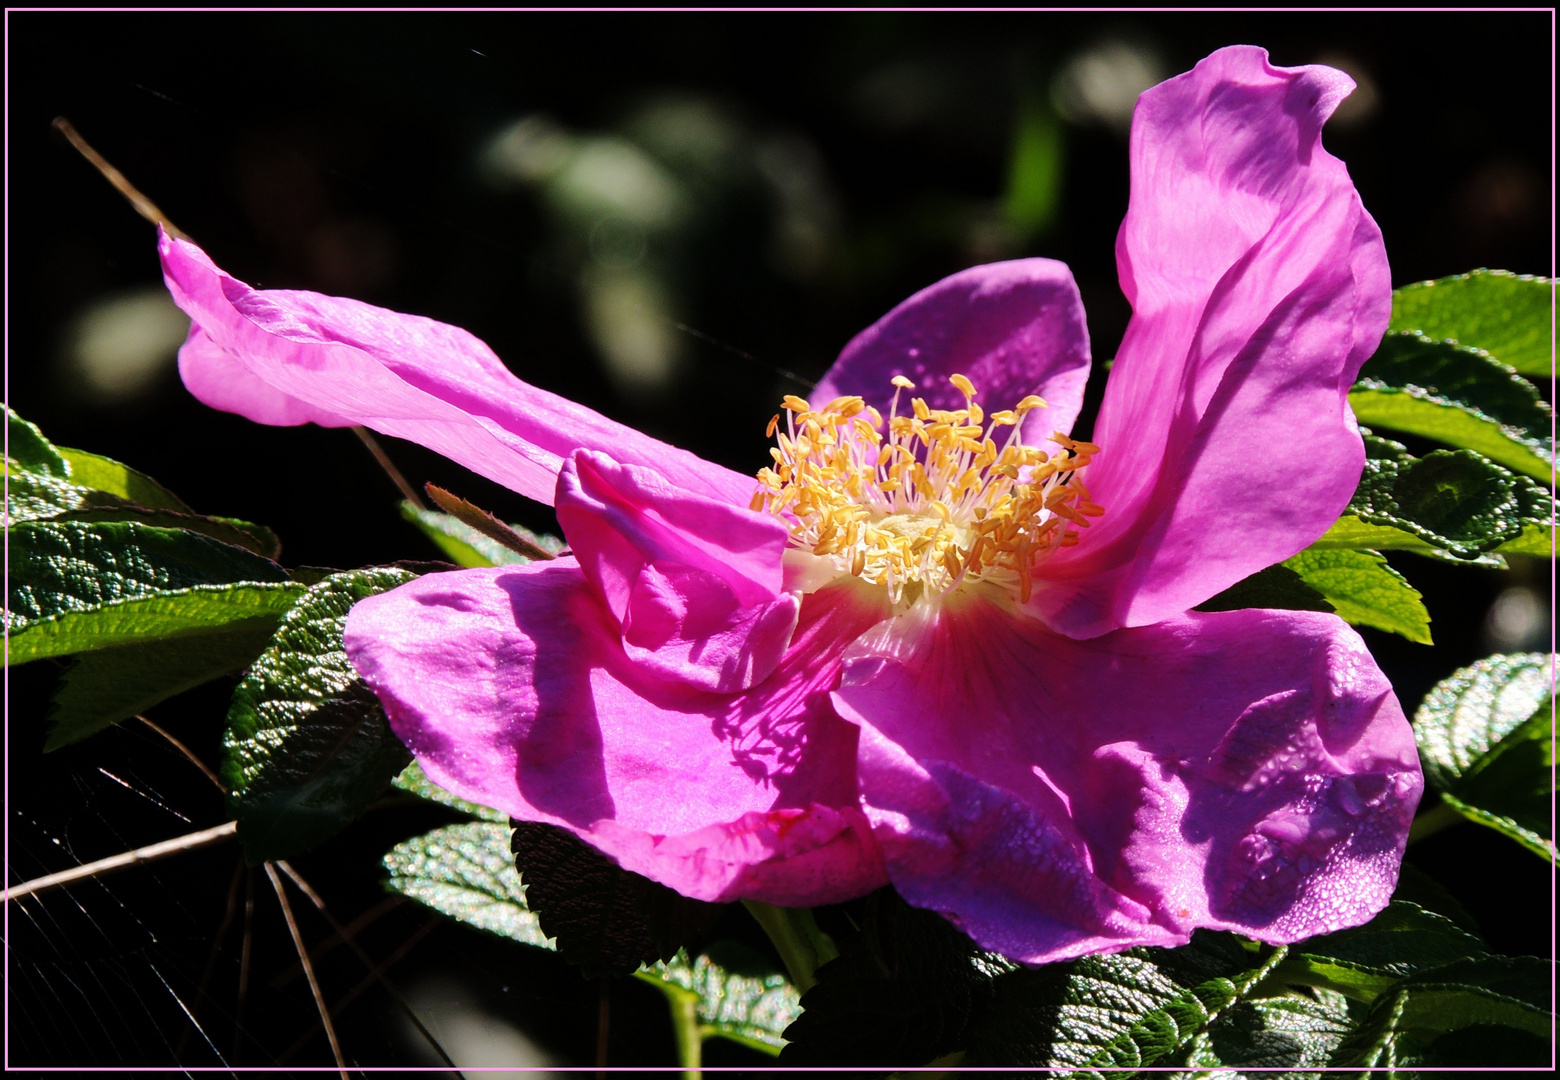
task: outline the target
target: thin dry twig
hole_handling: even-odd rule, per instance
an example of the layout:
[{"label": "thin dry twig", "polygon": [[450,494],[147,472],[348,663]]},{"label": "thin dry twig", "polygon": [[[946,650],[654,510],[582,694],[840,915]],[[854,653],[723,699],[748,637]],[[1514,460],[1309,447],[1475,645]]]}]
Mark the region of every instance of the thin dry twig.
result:
[{"label": "thin dry twig", "polygon": [[[407,903],[406,897],[391,894],[378,904],[359,915],[339,932],[334,932],[310,951],[311,960],[318,963],[336,947],[348,939],[355,939],[362,931],[385,915]],[[280,989],[303,974],[301,964],[294,964],[274,978],[270,984],[273,989]],[[301,879],[294,878],[295,882]]]},{"label": "thin dry twig", "polygon": [[352,430],[374,457],[383,470],[387,473],[406,499],[419,509],[428,509],[421,496],[394,464],[378,442],[368,430],[360,425],[353,425]]},{"label": "thin dry twig", "polygon": [[4,896],[5,901],[36,894],[89,878],[222,842],[236,835],[236,823],[230,821],[218,826],[140,848],[53,874],[43,876],[7,889]]},{"label": "thin dry twig", "polygon": [[53,120],[53,127],[62,133],[77,151],[99,171],[104,177],[131,205],[136,212],[149,222],[162,225],[171,236],[188,241],[192,238],[172,223],[159,207],[132,185],[124,175],[112,165],[87,142],[67,119],[61,116]]},{"label": "thin dry twig", "polygon": [[[221,945],[236,916],[238,905],[239,890],[244,878],[246,869],[244,861],[240,856],[231,882],[224,916],[214,937],[191,1010],[192,1017],[198,1013],[207,996],[209,988],[220,954]],[[181,1062],[187,1049],[192,1029],[186,1027],[174,1052],[174,1062]]]},{"label": "thin dry twig", "polygon": [[540,547],[491,514],[466,500],[430,482],[424,486],[427,494],[441,509],[470,527],[509,549],[530,559],[547,561],[556,558],[555,554]]},{"label": "thin dry twig", "polygon": [[137,714],[134,718],[165,739],[203,773],[212,784],[225,794],[227,790],[213,770],[181,741],[163,728],[143,715]]},{"label": "thin dry twig", "polygon": [[[455,1070],[455,1064],[435,1038],[426,1028],[402,994],[382,973],[385,965],[378,965],[356,942],[350,927],[344,927],[328,910],[322,898],[286,860],[279,860],[277,865],[309,898],[335,931],[334,939],[346,944],[372,973],[379,972],[373,977],[378,979],[387,993],[396,1001],[416,1028],[446,1066]],[[405,955],[399,952],[395,956]]]},{"label": "thin dry twig", "polygon": [[350,1080],[338,1039],[314,971],[281,880],[273,863],[267,861],[264,866],[280,905],[301,962],[342,1080]]}]

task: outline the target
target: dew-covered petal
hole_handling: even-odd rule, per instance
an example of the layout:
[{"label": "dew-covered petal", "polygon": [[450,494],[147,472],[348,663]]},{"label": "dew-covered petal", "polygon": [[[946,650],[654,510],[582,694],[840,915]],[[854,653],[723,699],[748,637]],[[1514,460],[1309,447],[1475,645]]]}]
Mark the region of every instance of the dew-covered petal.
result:
[{"label": "dew-covered petal", "polygon": [[551,501],[562,458],[581,447],[610,450],[616,459],[651,466],[685,489],[745,506],[755,486],[752,479],[665,444],[514,377],[484,343],[461,328],[347,299],[294,290],[256,290],[224,273],[196,245],[161,234],[158,242],[166,283],[174,299],[205,335],[186,344],[180,370],[197,376],[186,384],[204,403],[262,422],[358,424],[429,447],[482,475],[543,503]]},{"label": "dew-covered petal", "polygon": [[618,463],[603,454],[579,450],[563,463],[554,504],[559,522],[584,573],[622,627],[623,645],[629,656],[668,677],[723,694],[746,689],[768,677],[784,653],[797,619],[798,600],[782,590],[787,529],[776,517],[680,490],[652,470]]},{"label": "dew-covered petal", "polygon": [[843,683],[834,696],[840,715],[861,724],[858,783],[894,885],[912,903],[944,913],[985,947],[1038,964],[1141,944],[1180,945],[1199,927],[1231,930],[1270,942],[1288,942],[1367,921],[1390,897],[1422,783],[1412,732],[1387,682],[1354,632],[1332,614],[1250,610],[1189,616],[1080,641],[1059,635],[995,600],[964,595],[930,616],[913,612],[876,628],[848,653]]},{"label": "dew-covered petal", "polygon": [[1326,67],[1274,68],[1260,48],[1234,47],[1218,51],[1187,73],[1145,92],[1136,108],[1131,145],[1131,203],[1116,244],[1121,283],[1135,311],[1111,372],[1093,439],[1102,449],[1083,477],[1106,514],[1039,571],[1052,585],[1036,591],[1035,605],[1053,626],[1077,637],[1154,622],[1189,609],[1246,576],[1293,554],[1324,532],[1348,502],[1363,468],[1363,449],[1346,396],[1354,375],[1382,338],[1390,312],[1388,268],[1379,230],[1362,205],[1343,164],[1320,145],[1321,125],[1354,85],[1345,74]]},{"label": "dew-covered petal", "polygon": [[[977,402],[988,412],[1012,408],[1021,398],[1038,393],[1050,406],[1030,413],[1022,434],[1027,442],[1039,445],[1054,431],[1069,432],[1077,415],[1090,365],[1089,341],[1081,299],[1067,265],[1050,259],[1034,258],[970,267],[914,294],[850,342],[808,399],[818,408],[838,396],[858,395],[887,417],[893,392],[891,377],[904,374],[916,384],[913,396],[923,397],[933,409],[962,409],[965,399],[947,380],[955,372],[969,378],[978,391]],[[909,394],[901,396],[901,409],[908,414]]]},{"label": "dew-covered petal", "polygon": [[754,898],[782,904],[828,903],[861,894],[885,881],[881,859],[855,799],[855,727],[835,716],[830,699],[844,646],[885,614],[866,591],[849,584],[809,595],[789,652],[768,681],[742,695],[711,694],[659,678],[624,656],[615,620],[571,557],[547,563],[433,574],[357,604],[348,618],[344,637],[349,658],[385,706],[391,725],[433,781],[457,795],[523,819],[565,826],[624,866],[698,899]]}]

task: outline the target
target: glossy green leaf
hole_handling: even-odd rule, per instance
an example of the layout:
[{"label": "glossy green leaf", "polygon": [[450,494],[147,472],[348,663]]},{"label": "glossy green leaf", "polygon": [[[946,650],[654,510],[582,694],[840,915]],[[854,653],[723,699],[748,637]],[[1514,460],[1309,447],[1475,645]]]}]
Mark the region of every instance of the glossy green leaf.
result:
[{"label": "glossy green leaf", "polygon": [[1554,661],[1553,654],[1529,653],[1493,656],[1459,670],[1437,684],[1425,698],[1414,716],[1414,729],[1427,782],[1437,791],[1452,790],[1506,739],[1531,719],[1549,698]]},{"label": "glossy green leaf", "polygon": [[342,630],[348,611],[358,601],[414,579],[410,572],[391,567],[337,573],[311,588],[286,615],[271,642],[236,689],[227,719],[221,775],[229,790],[227,801],[246,855],[252,863],[289,857],[320,843],[361,813],[407,765],[411,757],[391,731],[376,697],[358,677],[342,647]]},{"label": "glossy green leaf", "polygon": [[513,865],[508,826],[492,822],[472,822],[441,828],[397,845],[384,857],[384,866],[390,873],[389,888],[456,920],[527,945],[548,949],[555,946],[541,930],[537,916],[527,908],[520,878]]},{"label": "glossy green leaf", "polygon": [[[1508,565],[1501,555],[1493,553],[1472,553],[1466,558],[1460,557],[1441,547],[1436,546],[1414,534],[1388,525],[1367,524],[1352,514],[1344,514],[1307,550],[1403,550],[1439,561],[1465,566],[1481,566],[1503,570]],[[1524,540],[1514,540],[1506,544],[1523,544]]]},{"label": "glossy green leaf", "polygon": [[1271,953],[1250,951],[1231,935],[1198,931],[1189,945],[1176,949],[1142,948],[1005,974],[996,979],[991,1006],[970,1035],[971,1050],[962,1063],[1091,1071],[1106,1068],[1141,1068],[1169,1062],[1269,975],[1286,954],[1282,948]]},{"label": "glossy green leaf", "polygon": [[630,974],[646,963],[671,959],[683,945],[696,941],[712,929],[724,906],[685,898],[665,886],[623,869],[564,828],[534,822],[514,822],[512,841],[515,863],[525,884],[528,907],[539,915],[543,931],[557,942],[557,949],[566,961],[578,965],[586,976]]},{"label": "glossy green leaf", "polygon": [[1369,459],[1348,511],[1367,524],[1390,526],[1409,533],[1434,546],[1463,557],[1476,556],[1521,536],[1535,505],[1530,483],[1469,450],[1433,452],[1423,457],[1400,460]]},{"label": "glossy green leaf", "polygon": [[[556,943],[542,930],[540,918],[527,907],[526,890],[512,860],[509,827],[496,822],[480,821],[445,827],[397,845],[384,858],[391,889],[454,919],[520,943],[556,951]],[[636,971],[635,976],[665,992],[693,997],[702,1037],[721,1036],[772,1054],[784,1041],[781,1034],[799,1013],[798,994],[782,975],[770,973],[740,973],[722,964],[714,949],[691,960],[685,951]]]},{"label": "glossy green leaf", "polygon": [[773,972],[760,975],[738,974],[709,955],[700,955],[690,960],[685,950],[666,962],[659,961],[636,972],[638,978],[671,992],[693,997],[701,1037],[722,1037],[770,1054],[776,1054],[787,1044],[783,1034],[801,1013],[798,993],[784,976]]},{"label": "glossy green leaf", "polygon": [[817,968],[817,983],[802,997],[803,1013],[784,1035],[791,1043],[782,1051],[781,1064],[803,1067],[839,1066],[888,1068],[921,1066],[968,1045],[968,1027],[991,999],[994,977],[1017,968],[1008,959],[984,951],[939,914],[909,906],[891,889],[882,889],[870,896],[861,932],[840,942],[840,956]]},{"label": "glossy green leaf", "polygon": [[1307,1069],[1324,1068],[1357,1023],[1349,998],[1329,991],[1312,989],[1276,996],[1257,997],[1235,1003],[1194,1037],[1184,1055],[1185,1064],[1194,1068]]},{"label": "glossy green leaf", "polygon": [[155,528],[127,522],[102,523],[32,522],[8,530],[9,566],[6,619],[10,632],[8,662],[13,663],[136,642],[205,632],[246,620],[274,620],[301,592],[278,564],[242,549],[187,531]]},{"label": "glossy green leaf", "polygon": [[281,613],[274,619],[242,621],[229,628],[188,636],[139,642],[80,654],[65,671],[54,697],[44,751],[51,751],[87,737],[179,693],[219,677],[237,672],[255,660],[267,645]]},{"label": "glossy green leaf", "polygon": [[44,437],[37,426],[24,420],[6,405],[7,425],[6,457],[8,462],[15,462],[19,472],[29,472],[61,479],[69,479],[70,467],[58,449]]},{"label": "glossy green leaf", "polygon": [[413,761],[394,779],[393,784],[396,788],[423,799],[437,803],[482,820],[507,825],[510,817],[502,812],[461,799],[431,781],[422,770],[417,762]]},{"label": "glossy green leaf", "polygon": [[1307,940],[1292,947],[1289,955],[1274,975],[1280,982],[1290,975],[1308,985],[1320,985],[1367,1002],[1393,987],[1400,979],[1421,970],[1488,953],[1483,940],[1444,916],[1409,901],[1396,899],[1367,924]]},{"label": "glossy green leaf", "polygon": [[1364,625],[1399,634],[1419,644],[1431,644],[1430,617],[1418,592],[1375,551],[1363,551],[1307,549],[1285,561],[1282,566],[1296,573],[1303,584],[1316,591],[1345,621],[1355,625]]},{"label": "glossy green leaf", "polygon": [[1449,338],[1486,351],[1521,374],[1542,377],[1552,375],[1553,279],[1482,269],[1470,273],[1406,286],[1394,292],[1390,330],[1397,331],[1417,330],[1436,340]]},{"label": "glossy green leaf", "polygon": [[1533,385],[1483,351],[1409,332],[1388,334],[1375,354],[1365,365],[1348,399],[1361,423],[1431,438],[1458,447],[1474,450],[1502,464],[1547,481],[1552,475],[1554,458],[1551,434],[1553,413]]},{"label": "glossy green leaf", "polygon": [[150,510],[164,510],[187,514],[195,512],[175,495],[149,476],[112,459],[80,450],[61,447],[57,449],[69,464],[71,480],[78,485],[111,494]]},{"label": "glossy green leaf", "polygon": [[[1483,956],[1430,968],[1404,979],[1377,999],[1367,1019],[1336,1051],[1329,1065],[1380,1068],[1439,1064],[1435,1049],[1445,1035],[1475,1027],[1510,1029],[1523,1035],[1540,1037],[1544,1044],[1526,1041],[1525,1046],[1540,1046],[1547,1052],[1555,1017],[1550,1010],[1553,963],[1538,958]],[[1547,1054],[1543,1058],[1521,1064],[1547,1065]]]}]

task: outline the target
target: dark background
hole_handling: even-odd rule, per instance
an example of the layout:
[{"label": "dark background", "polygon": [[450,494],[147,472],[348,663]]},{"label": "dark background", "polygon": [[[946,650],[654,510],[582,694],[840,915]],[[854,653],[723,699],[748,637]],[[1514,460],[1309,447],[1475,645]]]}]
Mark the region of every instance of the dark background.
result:
[{"label": "dark background", "polygon": [[[916,289],[975,262],[1040,253],[1068,262],[1084,294],[1097,363],[1111,357],[1130,313],[1115,284],[1113,242],[1128,194],[1125,125],[1102,101],[1139,71],[1168,78],[1223,44],[1262,44],[1277,64],[1338,63],[1364,84],[1326,133],[1384,232],[1396,285],[1484,266],[1552,273],[1550,14],[986,14],[684,15],[56,14],[8,13],[8,402],[57,442],[111,455],[155,475],[200,510],[259,520],[281,533],[288,565],[350,566],[437,554],[396,512],[397,492],[350,432],[265,428],[199,406],[174,373],[151,229],[49,126],[63,115],[226,269],[251,284],[339,293],[466,327],[488,342],[521,377],[736,468],[766,460],[762,429],[779,396],[817,377],[848,338]],[[7,942],[10,1065],[157,1065],[278,1062],[315,1021],[302,979],[274,984],[295,958],[264,876],[256,880],[252,989],[239,1017],[237,929],[211,952],[236,877],[237,851],[229,846],[11,906]],[[21,880],[222,821],[216,792],[150,731],[131,725],[45,758],[38,754],[55,670],[43,662],[12,672],[8,686],[8,881]],[[395,981],[520,1028],[561,1064],[593,1061],[598,991],[552,957],[443,925],[397,963]],[[1460,896],[1501,950],[1548,953],[1549,878],[1542,863],[1490,832],[1462,826],[1417,846],[1410,857]],[[1429,599],[1438,648],[1366,633],[1409,711],[1434,681],[1491,650],[1485,610],[1514,581],[1548,598],[1549,565],[1530,562],[1507,575],[1393,558]],[[427,809],[385,808],[297,864],[344,922],[380,903],[381,852],[445,818]],[[658,994],[629,980],[613,987],[612,1064],[671,1063],[674,1050]],[[424,1062],[382,991],[372,988],[339,1019],[348,1060],[366,1065]],[[551,514],[412,445],[384,440],[413,483],[434,479],[507,518],[548,529]],[[153,716],[215,762],[229,685],[214,685],[156,708]],[[376,919],[361,941],[376,959],[389,956],[427,921],[408,904]],[[144,355],[105,369],[82,342],[92,319],[115,319]],[[343,948],[321,965],[327,1000],[339,1000],[365,973]],[[622,376],[636,349],[658,355],[668,377]],[[762,1063],[762,1057],[711,1043],[709,1062]],[[328,1064],[318,1035],[286,1061]],[[295,896],[308,941],[330,932]],[[503,158],[494,141],[517,130],[526,154]],[[184,1009],[195,1011],[212,1045],[192,1033]],[[209,997],[196,993],[210,960]]]}]

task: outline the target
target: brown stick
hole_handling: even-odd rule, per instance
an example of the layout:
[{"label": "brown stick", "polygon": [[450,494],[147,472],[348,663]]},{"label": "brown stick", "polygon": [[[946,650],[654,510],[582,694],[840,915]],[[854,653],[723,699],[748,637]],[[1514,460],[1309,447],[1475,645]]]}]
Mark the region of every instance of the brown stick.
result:
[{"label": "brown stick", "polygon": [[406,499],[419,509],[427,509],[426,505],[421,496],[394,464],[378,442],[368,430],[360,425],[353,425],[352,430],[373,456],[382,469],[386,472]]},{"label": "brown stick", "polygon": [[143,715],[137,713],[136,719],[169,742],[193,764],[221,791],[226,794],[227,790],[213,770],[201,759],[192,752],[185,744],[170,733]]},{"label": "brown stick", "polygon": [[65,871],[40,877],[6,890],[4,897],[6,901],[40,893],[85,879],[225,841],[236,835],[236,823],[231,821],[215,827],[140,848]]},{"label": "brown stick", "polygon": [[343,1080],[350,1080],[334,1028],[314,971],[280,878],[273,863],[265,862],[265,868],[281,907],[316,1005],[335,1060]]},{"label": "brown stick", "polygon": [[56,117],[52,126],[61,133],[83,157],[87,159],[130,204],[137,213],[149,222],[160,224],[173,237],[188,241],[191,237],[176,227],[155,204],[130,183],[126,177],[85,141],[70,122],[64,117]]},{"label": "brown stick", "polygon": [[556,556],[523,537],[512,528],[488,512],[436,485],[429,483],[424,486],[430,498],[444,511],[463,523],[513,551],[534,560],[553,560]]}]

